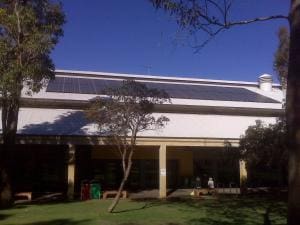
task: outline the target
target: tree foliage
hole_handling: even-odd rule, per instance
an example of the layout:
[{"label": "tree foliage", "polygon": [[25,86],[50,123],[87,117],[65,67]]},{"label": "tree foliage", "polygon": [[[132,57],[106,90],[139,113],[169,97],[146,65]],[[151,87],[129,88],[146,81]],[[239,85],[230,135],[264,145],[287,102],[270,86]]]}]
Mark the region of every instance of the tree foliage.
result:
[{"label": "tree foliage", "polygon": [[47,80],[54,78],[54,65],[49,55],[57,43],[59,38],[63,33],[62,26],[65,20],[60,4],[47,0],[1,0],[0,5],[0,87],[2,115],[2,126],[4,142],[8,141],[12,144],[16,130],[20,96],[23,88],[25,85],[27,93],[37,92]]},{"label": "tree foliage", "polygon": [[278,34],[279,44],[274,56],[274,66],[273,64],[274,69],[278,76],[278,78],[283,87],[286,88],[287,82],[288,69],[289,55],[289,49],[290,41],[289,32],[287,28],[282,26],[279,30]]},{"label": "tree foliage", "polygon": [[161,90],[149,88],[144,84],[133,80],[124,80],[121,86],[108,89],[103,93],[108,97],[97,98],[92,100],[90,108],[86,112],[87,118],[98,125],[100,134],[106,137],[105,141],[108,145],[112,145],[116,147],[120,155],[122,162],[123,178],[119,188],[118,194],[107,211],[112,212],[116,206],[120,198],[123,189],[129,176],[132,165],[132,157],[136,149],[136,144],[137,135],[148,130],[156,130],[164,127],[169,120],[167,117],[163,116],[156,117],[153,113],[156,105],[162,104],[170,101],[167,93]]},{"label": "tree foliage", "polygon": [[0,0],[0,90],[2,133],[3,145],[0,151],[0,207],[7,207],[12,201],[12,197],[10,184],[9,169],[10,163],[8,150],[13,147],[17,130],[18,118],[22,91],[28,94],[39,91],[45,82],[54,77],[54,65],[49,55],[57,43],[59,38],[63,33],[62,26],[65,22],[65,18],[59,3],[49,0]]},{"label": "tree foliage", "polygon": [[220,153],[220,157],[218,160],[218,167],[223,168],[219,172],[218,178],[217,182],[221,184],[225,187],[233,185],[238,185],[239,179],[239,174],[237,171],[239,170],[238,165],[239,167],[238,163],[240,159],[240,153],[238,149],[234,147],[233,148],[231,143],[226,141],[224,144],[224,148],[221,149]]},{"label": "tree foliage", "polygon": [[287,186],[287,174],[288,156],[287,137],[286,122],[283,120],[278,120],[276,124],[265,125],[259,120],[257,120],[255,125],[249,127],[241,138],[240,143],[240,149],[241,157],[247,162],[248,176],[250,185],[261,186],[261,185],[268,186]]}]

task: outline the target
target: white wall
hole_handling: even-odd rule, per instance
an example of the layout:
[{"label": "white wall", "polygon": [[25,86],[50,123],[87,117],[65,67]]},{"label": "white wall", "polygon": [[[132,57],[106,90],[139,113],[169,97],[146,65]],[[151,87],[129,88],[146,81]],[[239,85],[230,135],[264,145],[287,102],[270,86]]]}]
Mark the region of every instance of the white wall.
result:
[{"label": "white wall", "polygon": [[[276,117],[264,117],[242,116],[218,115],[181,114],[171,113],[166,113],[162,115],[169,117],[170,121],[164,129],[157,131],[151,131],[143,132],[140,136],[167,137],[177,137],[210,138],[239,138],[250,125],[254,125],[256,120],[261,119],[265,124],[276,123]],[[24,108],[20,109],[18,128],[18,133],[28,134],[43,135],[97,135],[97,126],[88,122],[85,118],[83,112],[78,110],[56,109]],[[160,116],[161,114],[157,113],[154,116]]]}]

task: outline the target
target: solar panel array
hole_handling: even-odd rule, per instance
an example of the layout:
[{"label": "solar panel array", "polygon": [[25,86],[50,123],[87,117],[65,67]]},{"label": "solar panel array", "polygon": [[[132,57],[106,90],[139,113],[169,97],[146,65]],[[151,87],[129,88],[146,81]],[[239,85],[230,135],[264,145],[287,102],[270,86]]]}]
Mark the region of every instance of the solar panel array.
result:
[{"label": "solar panel array", "polygon": [[[272,99],[256,93],[244,88],[236,87],[211,86],[207,85],[198,85],[176,84],[166,83],[144,82],[149,88],[163,89],[168,93],[171,98],[190,99],[208,100],[229,101],[257,102],[266,103],[280,103]],[[103,94],[104,90],[108,88],[112,88],[120,86],[122,81],[105,79],[92,79],[82,78],[60,77],[56,77],[56,79],[50,81],[47,87],[46,92],[70,93],[91,94],[99,95]]]}]

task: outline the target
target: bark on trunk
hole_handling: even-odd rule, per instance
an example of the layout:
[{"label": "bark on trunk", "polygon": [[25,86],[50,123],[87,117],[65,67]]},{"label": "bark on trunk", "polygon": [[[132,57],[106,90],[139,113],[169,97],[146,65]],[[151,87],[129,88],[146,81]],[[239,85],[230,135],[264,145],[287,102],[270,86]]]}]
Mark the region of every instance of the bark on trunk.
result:
[{"label": "bark on trunk", "polygon": [[9,173],[10,172],[9,163],[9,157],[8,146],[2,145],[0,148],[0,208],[7,208],[11,206],[13,202],[13,198],[11,185]]},{"label": "bark on trunk", "polygon": [[19,109],[19,100],[20,92],[18,92],[18,98],[14,99],[10,99],[4,98],[2,100],[2,108],[1,106],[2,114],[2,129],[3,133],[2,134],[3,144],[0,150],[0,208],[6,208],[11,206],[13,202],[13,196],[10,177],[10,173],[11,169],[10,168],[11,164],[10,160],[14,147],[17,128]]},{"label": "bark on trunk", "polygon": [[288,225],[300,225],[300,154],[300,0],[291,0],[290,21],[290,51],[289,64],[288,79],[287,98],[287,123],[289,143],[289,187],[288,210]]},{"label": "bark on trunk", "polygon": [[[2,112],[2,125],[3,135],[2,133],[3,142],[4,146],[11,146],[15,144],[15,138],[17,130],[18,119],[19,109],[19,101],[20,95],[15,98],[11,99],[2,99],[2,108],[1,106]],[[7,147],[3,150],[8,149]]]},{"label": "bark on trunk", "polygon": [[1,94],[1,98],[2,122],[2,130],[3,148],[0,154],[1,159],[0,160],[0,205],[9,206],[13,199],[12,190],[10,180],[11,163],[10,160],[12,157],[12,153],[14,148],[17,129],[19,109],[20,105],[21,92],[23,87],[22,72],[23,61],[22,58],[22,46],[24,35],[21,25],[21,21],[19,5],[20,1],[14,1],[14,13],[16,17],[17,21],[17,37],[16,46],[18,50],[16,54],[17,54],[17,64],[19,68],[17,73],[11,79],[12,86],[9,85],[7,89],[2,90]]},{"label": "bark on trunk", "polygon": [[127,167],[125,170],[123,178],[118,190],[118,192],[112,203],[108,209],[108,212],[111,213],[112,213],[115,208],[117,205],[120,199],[121,195],[121,194],[126,183],[129,176],[132,164],[132,159],[131,161],[132,156],[132,154],[130,154],[131,156],[129,156]]},{"label": "bark on trunk", "polygon": [[11,206],[13,202],[13,197],[12,193],[11,184],[9,177],[9,176],[6,169],[4,168],[2,168],[0,172],[1,174],[1,185],[0,190],[1,188],[0,197],[0,208],[7,208]]}]

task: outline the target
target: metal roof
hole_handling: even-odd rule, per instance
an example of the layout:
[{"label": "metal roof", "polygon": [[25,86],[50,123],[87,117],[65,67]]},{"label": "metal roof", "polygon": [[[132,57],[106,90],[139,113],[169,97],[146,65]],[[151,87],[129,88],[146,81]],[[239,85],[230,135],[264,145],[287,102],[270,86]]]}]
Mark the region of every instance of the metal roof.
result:
[{"label": "metal roof", "polygon": [[[150,82],[146,82],[138,81],[146,84],[150,88],[162,89],[166,91],[171,98],[186,99],[212,100],[223,101],[253,102],[266,103],[281,103],[275,100],[259,94],[242,87],[215,86],[209,85],[178,84],[170,83]],[[70,77],[63,77],[57,76],[55,80],[50,81],[45,92],[67,93],[90,94],[100,95],[103,94],[106,88],[117,87],[121,85],[122,80],[101,79]]]},{"label": "metal roof", "polygon": [[[176,82],[189,83],[214,84],[232,85],[243,86],[253,86],[257,87],[259,83],[258,82],[240,81],[226,80],[206,79],[194,78],[183,76],[185,77],[175,77],[171,75],[164,76],[158,75],[154,75],[134,74],[118,73],[102,72],[88,71],[66,70],[62,70],[59,69],[55,70],[56,75],[66,75],[76,77],[89,77],[89,78],[93,77],[112,78],[121,79],[125,77],[131,79],[137,79],[156,81]],[[273,82],[272,86],[277,88],[281,87],[281,85]]]}]

